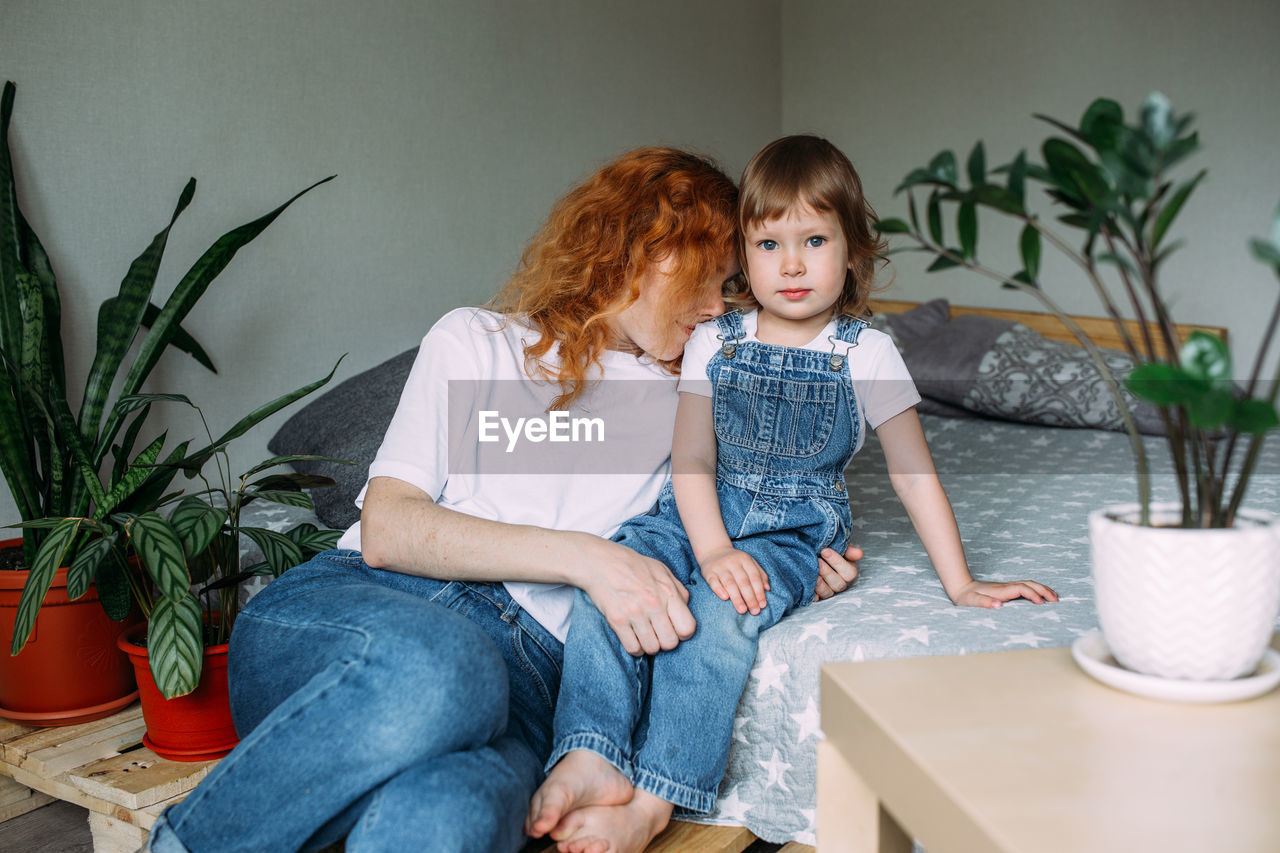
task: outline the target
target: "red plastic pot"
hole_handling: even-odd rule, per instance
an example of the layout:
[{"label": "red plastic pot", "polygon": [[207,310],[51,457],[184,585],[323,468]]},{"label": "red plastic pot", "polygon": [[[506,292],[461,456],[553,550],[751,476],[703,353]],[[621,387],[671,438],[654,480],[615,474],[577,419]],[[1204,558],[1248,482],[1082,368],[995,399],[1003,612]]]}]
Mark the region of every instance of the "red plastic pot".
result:
[{"label": "red plastic pot", "polygon": [[[29,572],[0,570],[0,717],[34,726],[72,725],[105,717],[132,703],[138,697],[132,666],[116,645],[119,636],[138,621],[136,615],[123,622],[110,621],[99,603],[96,587],[91,585],[85,594],[72,602],[66,593],[67,568],[59,569],[41,607],[32,636],[19,656],[9,655],[20,596]],[[21,546],[21,539],[0,540],[0,549]]]},{"label": "red plastic pot", "polygon": [[162,757],[177,761],[201,761],[219,758],[229,753],[239,742],[231,717],[227,676],[227,644],[205,648],[200,683],[192,693],[171,699],[163,698],[152,676],[146,647],[136,644],[146,637],[146,625],[134,627],[119,637],[118,644],[132,663],[138,686],[146,730],[143,744]]}]

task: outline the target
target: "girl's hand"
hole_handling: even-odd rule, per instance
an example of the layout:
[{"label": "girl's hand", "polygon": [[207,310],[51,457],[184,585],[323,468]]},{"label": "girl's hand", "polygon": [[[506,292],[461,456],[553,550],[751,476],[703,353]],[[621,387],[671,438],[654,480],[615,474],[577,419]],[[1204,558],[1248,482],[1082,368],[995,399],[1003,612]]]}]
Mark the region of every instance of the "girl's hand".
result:
[{"label": "girl's hand", "polygon": [[673,649],[683,640],[690,639],[697,625],[687,605],[689,591],[662,562],[639,554],[623,545],[592,537],[604,552],[596,555],[589,581],[582,587],[618,637],[627,653],[637,656]]},{"label": "girl's hand", "polygon": [[1004,602],[1020,598],[1024,598],[1038,604],[1059,601],[1055,591],[1043,584],[1029,580],[1005,583],[987,582],[974,580],[964,586],[952,597],[953,603],[959,606],[970,606],[990,608],[1000,608]]},{"label": "girl's hand", "polygon": [[766,605],[765,591],[770,588],[768,577],[753,557],[746,553],[730,547],[714,551],[700,560],[700,570],[713,592],[722,600],[731,601],[738,613],[744,614],[749,611],[757,616]]},{"label": "girl's hand", "polygon": [[853,584],[858,575],[857,560],[863,559],[864,551],[856,546],[850,546],[842,556],[831,548],[824,549],[819,556],[819,575],[816,581],[814,601],[826,599],[846,590]]}]

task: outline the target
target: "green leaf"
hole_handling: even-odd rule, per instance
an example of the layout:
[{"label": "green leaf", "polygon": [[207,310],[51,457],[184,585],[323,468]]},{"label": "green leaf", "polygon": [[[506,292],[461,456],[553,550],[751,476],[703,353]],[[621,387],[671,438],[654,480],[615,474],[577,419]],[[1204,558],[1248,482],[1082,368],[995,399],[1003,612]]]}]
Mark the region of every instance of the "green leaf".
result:
[{"label": "green leaf", "polygon": [[982,141],[978,141],[972,149],[967,162],[967,170],[972,186],[977,187],[986,183],[986,161],[984,145]]},{"label": "green leaf", "polygon": [[957,215],[957,229],[963,257],[971,260],[976,254],[978,230],[978,225],[975,202],[965,201],[959,205]]},{"label": "green leaf", "polygon": [[138,455],[121,479],[114,484],[94,513],[95,518],[102,519],[112,512],[144,482],[153,473],[156,460],[164,445],[168,433],[163,433]]},{"label": "green leaf", "polygon": [[287,570],[302,563],[305,558],[298,544],[283,534],[263,528],[245,527],[240,530],[262,549],[264,557],[277,577]]},{"label": "green leaf", "polygon": [[250,484],[255,487],[262,489],[282,489],[296,491],[303,489],[325,488],[335,486],[337,482],[332,478],[320,475],[287,472],[269,475]]},{"label": "green leaf", "polygon": [[935,190],[930,196],[927,205],[927,219],[930,235],[935,244],[941,245],[944,241],[940,196],[939,192]]},{"label": "green leaf", "polygon": [[1237,400],[1227,422],[1230,427],[1242,433],[1251,434],[1261,434],[1280,426],[1280,419],[1274,405],[1266,400],[1258,399]]},{"label": "green leaf", "polygon": [[193,177],[184,188],[169,222],[153,239],[150,245],[135,259],[120,286],[118,295],[103,302],[99,310],[95,357],[88,376],[81,406],[79,423],[87,435],[98,436],[102,415],[121,366],[137,334],[148,305],[171,228],[193,198],[196,184]]},{"label": "green leaf", "polygon": [[183,403],[198,411],[200,409],[185,395],[170,393],[149,393],[147,394],[134,394],[123,396],[119,399],[113,409],[115,413],[122,416],[141,408],[145,408],[155,402],[178,402]]},{"label": "green leaf", "polygon": [[1182,185],[1165,206],[1161,210],[1157,217],[1153,232],[1152,243],[1153,248],[1158,248],[1168,229],[1191,193],[1208,172],[1202,169],[1195,177]]},{"label": "green leaf", "polygon": [[[170,346],[189,355],[198,363],[211,372],[217,374],[217,369],[209,355],[197,341],[183,328],[179,325],[174,330]],[[141,322],[142,327],[148,330],[158,321],[161,309],[153,303],[149,303],[147,307]]]},{"label": "green leaf", "polygon": [[1041,256],[1041,236],[1038,230],[1031,224],[1027,224],[1022,230],[1020,238],[1020,252],[1025,271],[1033,282],[1038,276]]},{"label": "green leaf", "polygon": [[23,649],[31,634],[40,608],[58,570],[64,563],[74,547],[85,519],[69,518],[61,521],[48,535],[37,553],[31,566],[16,610],[10,654],[16,655]]},{"label": "green leaf", "polygon": [[1194,397],[1184,405],[1188,418],[1192,424],[1198,427],[1208,429],[1223,425],[1232,414],[1235,402],[1229,390],[1218,388],[1214,388]]},{"label": "green leaf", "polygon": [[70,599],[75,600],[84,595],[97,572],[99,565],[109,559],[111,549],[115,543],[116,535],[95,539],[79,551],[69,568],[67,576],[67,594]]},{"label": "green leaf", "polygon": [[920,169],[918,168],[911,171],[904,179],[894,191],[895,195],[905,190],[917,185],[936,182],[934,175],[928,169]]},{"label": "green leaf", "polygon": [[[176,334],[176,330],[210,285],[243,247],[251,242],[296,200],[314,188],[331,180],[336,176],[330,176],[302,190],[280,206],[259,218],[224,234],[202,255],[183,277],[163,307],[155,323],[143,340],[131,368],[124,379],[120,393],[126,395],[137,393]],[[104,433],[114,435],[114,413],[104,427]]]},{"label": "green leaf", "polygon": [[324,377],[282,396],[259,408],[239,421],[210,445],[195,453],[183,461],[182,468],[200,469],[210,455],[240,436],[266,418],[327,384],[332,378],[341,362],[346,357],[345,353],[335,364],[332,370]]},{"label": "green leaf", "polygon": [[[1031,287],[1038,288],[1039,286],[1026,269],[1011,276],[1011,281]],[[1009,281],[1005,281],[1000,283],[1002,288],[1015,290],[1019,289]]]},{"label": "green leaf", "polygon": [[123,567],[123,560],[118,551],[112,551],[111,558],[99,564],[94,579],[100,603],[107,616],[114,621],[123,621],[134,608],[133,596]]},{"label": "green leaf", "polygon": [[[310,462],[327,462],[345,465],[355,464],[349,460],[311,454],[293,454],[291,455],[275,456],[265,460],[252,468],[243,475],[246,479],[272,467],[301,461]],[[303,476],[290,472],[285,474],[272,475],[274,476],[287,477]],[[258,481],[259,485],[264,481]]]},{"label": "green leaf", "polygon": [[910,233],[911,229],[908,223],[898,218],[890,218],[876,221],[874,224],[875,229],[882,233]]},{"label": "green leaf", "polygon": [[260,499],[268,502],[307,509],[313,509],[314,505],[311,499],[303,492],[291,490],[278,490],[260,489],[246,493],[244,500],[245,505],[253,500]]},{"label": "green leaf", "polygon": [[1020,199],[1009,190],[993,183],[974,188],[972,198],[979,204],[993,208],[1002,212],[1017,215],[1025,215],[1025,209]]},{"label": "green leaf", "polygon": [[[959,263],[946,256],[939,255],[931,265],[927,268],[926,272],[936,272],[959,266]],[[958,251],[953,250],[958,255]]]},{"label": "green leaf", "polygon": [[309,523],[303,523],[287,531],[286,535],[298,544],[305,554],[310,556],[335,547],[343,532],[339,530],[322,530]]},{"label": "green leaf", "polygon": [[169,522],[153,511],[129,518],[125,525],[125,530],[138,556],[165,598],[174,602],[181,601],[188,592],[191,582],[180,537]]},{"label": "green leaf", "polygon": [[1020,207],[1025,209],[1025,180],[1027,173],[1027,165],[1025,151],[1020,151],[1010,168],[1008,175],[1007,188],[1011,196],[1017,199]]},{"label": "green leaf", "polygon": [[1134,394],[1141,399],[1160,405],[1181,405],[1206,392],[1210,386],[1203,380],[1173,365],[1156,362],[1137,365],[1123,383]]},{"label": "green leaf", "polygon": [[207,548],[229,517],[225,509],[209,505],[197,497],[186,497],[177,505],[170,517],[170,522],[182,545],[183,552],[189,560]]},{"label": "green leaf", "polygon": [[1123,109],[1116,101],[1106,98],[1098,98],[1091,103],[1083,115],[1080,124],[1080,135],[1098,152],[1116,149],[1119,143],[1119,127],[1123,125]]},{"label": "green leaf", "polygon": [[956,158],[953,152],[949,150],[944,150],[935,156],[928,166],[928,170],[937,181],[954,188],[958,179],[958,171]]},{"label": "green leaf", "polygon": [[1220,338],[1199,330],[1192,332],[1179,351],[1179,364],[1187,373],[1196,378],[1215,386],[1231,386],[1232,361],[1228,347]]},{"label": "green leaf", "polygon": [[1268,241],[1258,238],[1252,238],[1249,245],[1253,256],[1258,260],[1264,263],[1272,265],[1280,266],[1280,247]]},{"label": "green leaf", "polygon": [[203,616],[199,603],[188,593],[177,600],[160,599],[153,610],[148,624],[147,639],[147,652],[152,675],[160,692],[167,698],[174,698],[192,692],[198,685],[202,668],[203,652],[202,628]]}]

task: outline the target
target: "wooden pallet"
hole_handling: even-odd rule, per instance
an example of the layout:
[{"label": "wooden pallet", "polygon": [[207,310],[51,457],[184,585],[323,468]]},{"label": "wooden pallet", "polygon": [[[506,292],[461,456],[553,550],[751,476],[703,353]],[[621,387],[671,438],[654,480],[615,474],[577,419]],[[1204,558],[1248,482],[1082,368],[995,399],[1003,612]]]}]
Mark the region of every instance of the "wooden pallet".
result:
[{"label": "wooden pallet", "polygon": [[[133,853],[143,845],[155,820],[165,807],[184,798],[209,772],[216,762],[174,762],[163,759],[141,744],[145,728],[138,703],[109,717],[75,726],[35,728],[0,719],[0,821],[31,811],[58,798],[87,809],[95,853]],[[710,826],[675,821],[651,843],[646,853],[740,853],[757,840],[753,834],[741,827]],[[813,848],[793,843],[781,848],[780,853],[813,853]],[[528,844],[526,852],[555,851],[553,842]]]},{"label": "wooden pallet", "polygon": [[201,781],[216,762],[174,762],[163,759],[141,744],[145,730],[140,707],[137,703],[111,716],[79,725],[38,729],[0,719],[0,819],[7,819],[59,798],[87,809],[95,853],[133,853],[144,843],[151,827],[164,807],[181,799]]}]

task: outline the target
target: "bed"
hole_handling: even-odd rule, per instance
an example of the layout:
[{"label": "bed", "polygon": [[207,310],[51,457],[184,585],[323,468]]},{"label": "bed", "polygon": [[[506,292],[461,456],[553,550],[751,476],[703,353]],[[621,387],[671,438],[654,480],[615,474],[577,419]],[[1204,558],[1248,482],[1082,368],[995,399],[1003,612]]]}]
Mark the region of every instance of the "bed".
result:
[{"label": "bed", "polygon": [[[818,699],[819,669],[824,662],[1064,646],[1096,627],[1085,516],[1093,507],[1135,500],[1132,451],[1114,405],[1101,389],[1096,371],[1061,323],[1046,315],[955,308],[938,299],[927,303],[880,302],[873,325],[894,337],[923,395],[921,419],[943,483],[951,497],[973,573],[987,580],[1037,579],[1056,589],[1061,601],[1047,606],[1015,601],[998,610],[957,608],[948,601],[888,481],[883,456],[873,435],[846,473],[855,522],[855,542],[867,552],[855,588],[829,600],[804,607],[762,635],[757,661],[738,709],[729,766],[714,813],[691,820],[745,826],[766,841],[815,843],[816,745],[820,739]],[[373,438],[351,435],[350,412],[388,420],[414,352],[409,351],[342,384],[294,416],[270,443],[276,453],[314,453],[364,461],[371,459],[382,430],[372,427]],[[1155,473],[1154,491],[1158,500],[1176,497],[1156,413],[1141,410],[1138,419]],[[322,471],[346,480],[338,491],[316,494],[320,520],[339,527],[350,519],[349,496],[364,481],[363,467]],[[1264,454],[1248,504],[1280,512],[1280,452],[1273,447]],[[297,509],[271,506],[256,520],[283,525],[298,521]],[[1116,369],[1126,370],[1125,355],[1106,356]]]}]

